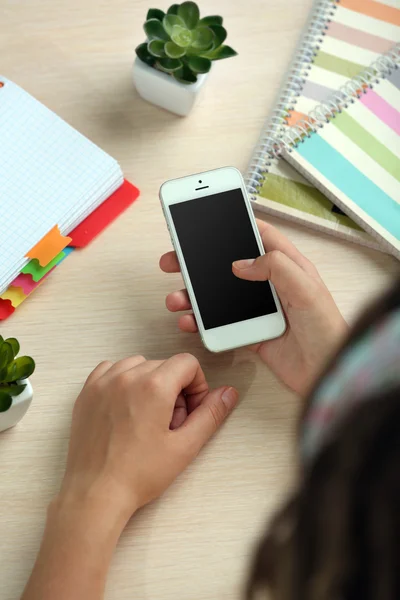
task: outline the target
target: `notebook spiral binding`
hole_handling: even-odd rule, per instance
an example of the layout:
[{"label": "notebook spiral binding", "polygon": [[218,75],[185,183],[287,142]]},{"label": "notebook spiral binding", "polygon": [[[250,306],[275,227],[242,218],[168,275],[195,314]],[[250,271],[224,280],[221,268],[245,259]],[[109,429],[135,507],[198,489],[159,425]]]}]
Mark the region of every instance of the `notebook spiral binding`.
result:
[{"label": "notebook spiral binding", "polygon": [[279,158],[283,151],[292,152],[293,148],[297,148],[300,143],[304,142],[305,137],[310,138],[311,134],[322,128],[327,123],[351,103],[354,103],[356,98],[359,98],[366,93],[368,88],[373,89],[374,85],[391,74],[393,70],[400,68],[400,44],[398,44],[388,52],[380,57],[373,63],[363,71],[340,87],[326,102],[320,104],[310,111],[306,118],[298,121],[295,126],[286,128],[285,132],[279,139],[275,141],[273,147],[270,152],[274,157]]},{"label": "notebook spiral binding", "polygon": [[296,101],[301,94],[305,81],[306,74],[311,68],[323,37],[330,21],[341,0],[319,0],[311,13],[308,24],[305,29],[306,33],[301,38],[295,55],[296,57],[289,68],[285,84],[278,94],[278,101],[275,105],[275,109],[266,123],[253,156],[255,158],[249,166],[246,177],[247,188],[253,201],[264,180],[272,161],[276,156],[274,149],[277,140],[283,133],[286,128],[286,120],[290,115],[290,111],[294,110]]}]

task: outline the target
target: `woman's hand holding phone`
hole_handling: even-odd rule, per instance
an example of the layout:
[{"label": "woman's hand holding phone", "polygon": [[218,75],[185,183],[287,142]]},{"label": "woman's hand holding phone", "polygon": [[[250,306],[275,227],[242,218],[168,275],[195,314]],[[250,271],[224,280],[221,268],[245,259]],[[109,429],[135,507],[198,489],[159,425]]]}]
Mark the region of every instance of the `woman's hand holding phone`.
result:
[{"label": "woman's hand holding phone", "polygon": [[[282,337],[261,343],[251,347],[271,369],[284,384],[301,395],[305,395],[335,348],[346,334],[347,326],[330,293],[320,277],[314,265],[282,234],[274,227],[257,219],[257,223],[266,253],[254,260],[236,261],[232,266],[234,274],[239,278],[254,281],[270,280],[274,285],[282,304],[288,323],[287,329]],[[166,299],[166,306],[172,312],[189,311],[191,307],[186,289],[170,293]],[[179,272],[180,268],[175,252],[169,252],[160,258],[160,267],[165,273]],[[182,331],[196,333],[198,329],[193,314],[187,314],[179,317],[179,326]]]}]

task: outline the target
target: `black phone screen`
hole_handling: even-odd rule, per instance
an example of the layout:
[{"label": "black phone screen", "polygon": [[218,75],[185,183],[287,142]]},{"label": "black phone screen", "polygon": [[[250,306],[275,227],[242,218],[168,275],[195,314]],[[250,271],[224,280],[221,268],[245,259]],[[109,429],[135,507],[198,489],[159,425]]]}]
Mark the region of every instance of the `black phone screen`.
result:
[{"label": "black phone screen", "polygon": [[277,308],[268,282],[250,282],[239,279],[232,273],[232,264],[235,260],[259,257],[260,253],[241,188],[170,205],[170,211],[202,318],[206,330],[278,312]]}]

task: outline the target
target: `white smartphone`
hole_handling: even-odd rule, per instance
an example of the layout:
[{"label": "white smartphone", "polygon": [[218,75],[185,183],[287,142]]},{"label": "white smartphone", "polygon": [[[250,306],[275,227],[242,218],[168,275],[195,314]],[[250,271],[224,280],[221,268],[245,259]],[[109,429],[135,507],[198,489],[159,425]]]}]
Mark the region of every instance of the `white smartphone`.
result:
[{"label": "white smartphone", "polygon": [[227,167],[165,182],[160,189],[160,198],[173,246],[176,252],[202,340],[206,348],[213,352],[220,352],[278,337],[284,333],[286,325],[281,306],[273,285],[269,282],[251,282],[239,279],[232,273],[232,264],[235,260],[255,258],[265,253],[242,176],[236,168]]}]

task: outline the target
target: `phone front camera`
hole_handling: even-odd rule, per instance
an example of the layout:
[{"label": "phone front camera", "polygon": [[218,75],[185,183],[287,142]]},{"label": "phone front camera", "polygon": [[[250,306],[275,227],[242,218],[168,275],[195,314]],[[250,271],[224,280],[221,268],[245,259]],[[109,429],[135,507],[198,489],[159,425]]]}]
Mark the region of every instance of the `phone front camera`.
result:
[{"label": "phone front camera", "polygon": [[202,180],[199,180],[199,184],[202,184]]}]

